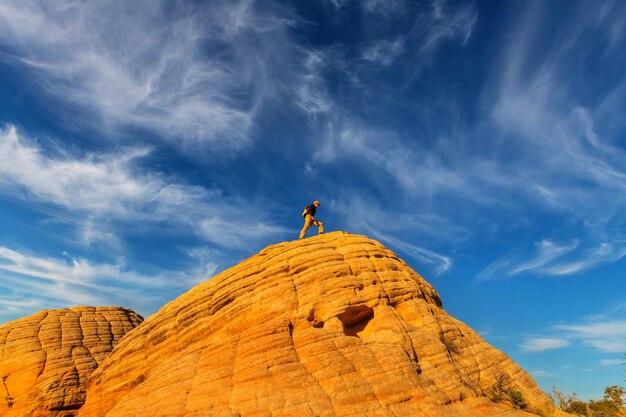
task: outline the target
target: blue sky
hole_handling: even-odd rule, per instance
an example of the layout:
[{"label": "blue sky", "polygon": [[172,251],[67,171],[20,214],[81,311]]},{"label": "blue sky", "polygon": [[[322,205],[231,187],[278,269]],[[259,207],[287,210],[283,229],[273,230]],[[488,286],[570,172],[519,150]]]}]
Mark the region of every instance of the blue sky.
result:
[{"label": "blue sky", "polygon": [[6,0],[0,3],[0,243],[0,323],[44,309],[81,305],[123,305],[147,316],[178,295],[272,243],[296,238],[302,223],[301,209],[315,199],[321,200],[318,216],[329,229],[369,235],[394,250],[440,291],[447,312],[466,323],[524,367],[547,392],[553,385],[586,399],[600,398],[604,386],[623,383],[622,355],[626,352],[626,49],[626,3],[617,1],[485,1],[477,2],[378,0],[255,1],[111,1],[107,2]]}]

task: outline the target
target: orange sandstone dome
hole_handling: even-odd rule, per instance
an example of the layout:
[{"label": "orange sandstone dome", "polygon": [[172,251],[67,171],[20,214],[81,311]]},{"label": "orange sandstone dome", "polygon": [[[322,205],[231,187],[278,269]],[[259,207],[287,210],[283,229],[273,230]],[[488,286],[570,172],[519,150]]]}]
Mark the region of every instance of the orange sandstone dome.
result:
[{"label": "orange sandstone dome", "polygon": [[87,379],[126,333],[136,327],[143,319],[131,310],[115,307],[75,307],[70,309],[46,310],[21,319],[10,322],[0,327],[0,379],[0,390],[5,401],[0,404],[0,416],[57,417],[74,416],[85,400],[85,387]]},{"label": "orange sandstone dome", "polygon": [[444,311],[437,292],[401,259],[377,242],[365,237],[338,232],[274,245],[178,297],[126,336],[93,374],[88,385],[86,402],[78,415],[82,417],[173,416],[189,417],[354,416],[520,416],[560,414],[527,373],[501,352],[486,343],[476,332]]}]

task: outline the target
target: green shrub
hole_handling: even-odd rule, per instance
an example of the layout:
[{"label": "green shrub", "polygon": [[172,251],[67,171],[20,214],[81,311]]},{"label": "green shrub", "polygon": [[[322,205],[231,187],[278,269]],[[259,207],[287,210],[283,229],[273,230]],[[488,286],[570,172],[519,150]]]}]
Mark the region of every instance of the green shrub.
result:
[{"label": "green shrub", "polygon": [[572,402],[565,408],[563,410],[569,413],[577,415],[586,417],[588,416],[587,411],[587,404],[582,401],[576,400]]},{"label": "green shrub", "polygon": [[521,392],[516,390],[511,387],[508,391],[508,394],[511,399],[512,403],[515,408],[521,409],[525,409],[528,405],[525,400]]},{"label": "green shrub", "polygon": [[506,375],[501,375],[495,379],[497,380],[491,388],[491,391],[489,396],[490,400],[497,403],[501,402],[503,395],[505,391],[504,387],[506,382]]},{"label": "green shrub", "polygon": [[608,399],[605,399],[597,401],[589,401],[589,408],[591,409],[593,417],[615,417],[619,415],[620,406],[619,406],[614,402]]},{"label": "green shrub", "polygon": [[604,399],[597,401],[591,401],[588,403],[581,401],[573,401],[564,411],[580,416],[587,417],[619,417],[620,407],[611,400]]}]

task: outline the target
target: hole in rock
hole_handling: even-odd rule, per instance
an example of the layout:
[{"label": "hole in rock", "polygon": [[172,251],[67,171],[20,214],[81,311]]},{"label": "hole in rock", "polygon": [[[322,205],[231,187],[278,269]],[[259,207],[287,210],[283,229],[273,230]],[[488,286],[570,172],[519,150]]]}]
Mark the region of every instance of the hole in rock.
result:
[{"label": "hole in rock", "polygon": [[324,326],[324,321],[317,320],[315,317],[315,311],[313,308],[309,313],[307,317],[307,321],[311,323],[314,328],[323,328]]},{"label": "hole in rock", "polygon": [[307,317],[307,321],[311,322],[315,320],[315,309],[314,311],[313,309],[309,311],[309,313]]},{"label": "hole in rock", "polygon": [[373,308],[362,305],[358,305],[350,307],[342,313],[338,315],[339,320],[342,322],[344,335],[358,337],[358,333],[364,330],[367,325],[374,316]]}]

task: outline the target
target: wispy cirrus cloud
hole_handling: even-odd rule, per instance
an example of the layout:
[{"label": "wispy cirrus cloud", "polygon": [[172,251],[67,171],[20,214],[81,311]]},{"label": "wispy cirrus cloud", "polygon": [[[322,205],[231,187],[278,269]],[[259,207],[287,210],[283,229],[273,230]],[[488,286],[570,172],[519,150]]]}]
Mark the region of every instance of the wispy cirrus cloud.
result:
[{"label": "wispy cirrus cloud", "polygon": [[[625,83],[608,70],[605,75],[610,81],[601,84],[603,91],[594,91],[596,100],[584,100],[591,92],[580,93],[580,79],[597,78],[597,74],[587,74],[581,56],[590,56],[600,49],[604,52],[595,70],[605,68],[615,60],[625,63],[626,56],[615,48],[615,36],[624,37],[625,32],[613,28],[624,27],[623,5],[612,3],[596,10],[573,9],[571,19],[577,23],[554,35],[558,38],[541,49],[535,47],[538,37],[546,37],[547,29],[537,23],[546,17],[544,8],[532,6],[527,8],[513,27],[513,35],[505,41],[500,58],[494,61],[494,71],[485,86],[483,105],[488,117],[483,121],[494,129],[481,145],[484,156],[473,155],[470,148],[467,153],[475,169],[467,170],[464,164],[448,163],[447,170],[458,177],[467,179],[466,183],[474,195],[492,196],[499,202],[485,201],[487,207],[496,208],[500,203],[510,218],[526,219],[526,227],[543,227],[534,223],[546,213],[560,217],[559,224],[551,226],[547,236],[532,246],[514,248],[512,254],[493,261],[480,273],[479,280],[528,273],[558,276],[570,275],[619,261],[624,257],[625,240],[622,232],[626,219],[623,214],[626,201],[623,197],[626,184],[626,154],[619,141],[624,124],[613,116],[624,112]],[[603,34],[600,46],[584,41],[590,32]],[[500,223],[500,213],[495,213],[496,223]]]},{"label": "wispy cirrus cloud", "polygon": [[622,259],[626,256],[626,245],[620,242],[618,245],[604,242],[597,247],[582,251],[582,256],[578,259],[572,260],[554,265],[547,269],[548,273],[555,275],[569,275],[595,268],[604,265],[616,262]]},{"label": "wispy cirrus cloud", "polygon": [[530,338],[524,341],[520,346],[521,349],[526,352],[538,352],[563,348],[569,346],[570,344],[569,340],[558,338],[551,338],[533,337],[535,338]]},{"label": "wispy cirrus cloud", "polygon": [[246,203],[232,198],[224,198],[220,191],[182,183],[140,166],[140,160],[149,154],[149,150],[144,148],[132,148],[116,153],[100,153],[77,157],[70,155],[48,155],[30,139],[22,136],[14,126],[9,126],[0,131],[0,189],[21,199],[37,202],[42,206],[54,205],[59,208],[59,216],[70,218],[80,227],[80,238],[85,244],[100,241],[116,243],[123,224],[138,223],[147,225],[172,224],[179,228],[179,232],[190,232],[207,241],[231,248],[245,247],[252,242],[289,232],[286,228],[278,226],[260,216],[253,218],[245,215],[249,209]]},{"label": "wispy cirrus cloud", "polygon": [[535,371],[530,371],[530,373],[533,377],[538,378],[551,378],[555,376],[556,375],[552,372],[544,370],[533,370]]},{"label": "wispy cirrus cloud", "polygon": [[375,13],[380,14],[386,16],[392,15],[402,11],[405,9],[405,2],[402,0],[363,0],[363,6],[365,10],[371,13]]},{"label": "wispy cirrus cloud", "polygon": [[622,147],[616,146],[615,137],[620,128],[604,129],[600,123],[610,117],[606,112],[615,113],[623,104],[615,103],[615,96],[625,97],[625,92],[622,86],[610,91],[594,104],[576,102],[579,95],[571,69],[571,59],[590,46],[581,41],[589,30],[605,31],[616,18],[606,10],[618,7],[614,4],[590,13],[574,13],[577,25],[571,25],[542,57],[534,47],[535,37],[540,35],[534,29],[535,22],[543,17],[541,8],[529,7],[499,65],[495,93],[487,95],[494,99],[490,117],[502,133],[502,140],[517,152],[510,164],[514,170],[499,166],[494,167],[491,177],[496,178],[506,173],[510,180],[505,187],[527,196],[541,210],[558,214],[567,222],[585,224],[578,231],[578,241],[587,243],[584,248],[557,243],[558,238],[544,239],[551,243],[549,247],[539,248],[537,255],[507,257],[497,260],[482,271],[478,279],[483,279],[499,274],[507,277],[523,271],[558,276],[574,274],[621,260],[626,255],[623,235],[618,231],[625,222],[623,211],[626,201],[621,197],[626,186],[626,155]]},{"label": "wispy cirrus cloud", "polygon": [[[451,270],[454,262],[450,256],[444,255],[433,249],[413,243],[411,239],[406,239],[402,236],[407,234],[428,236],[431,242],[445,237],[454,236],[460,239],[466,232],[461,228],[446,223],[446,220],[435,216],[427,217],[391,214],[388,209],[380,205],[373,199],[356,194],[350,194],[341,198],[329,200],[331,209],[346,214],[347,218],[343,220],[350,228],[351,232],[365,234],[379,240],[393,250],[401,252],[402,256],[408,256],[417,261],[424,269],[429,270],[437,276],[445,274]],[[388,221],[391,216],[396,221]]]},{"label": "wispy cirrus cloud", "polygon": [[622,359],[604,359],[600,361],[600,365],[604,367],[612,367],[623,366],[626,360]]},{"label": "wispy cirrus cloud", "polygon": [[[398,129],[384,128],[334,103],[331,114],[319,121],[319,144],[308,165],[309,172],[319,172],[319,168],[348,162],[358,166],[367,184],[387,196],[394,191],[402,192],[402,204],[444,208],[438,214],[453,224],[476,218],[476,228],[469,231],[476,236],[484,232],[484,223],[491,222],[493,229],[536,226],[535,219],[547,214],[558,216],[560,224],[536,245],[516,248],[513,255],[490,262],[478,279],[534,273],[557,276],[570,275],[619,261],[624,257],[624,237],[619,231],[626,224],[624,190],[626,186],[626,154],[617,140],[619,121],[611,121],[612,129],[604,129],[600,121],[611,118],[626,92],[620,85],[597,103],[579,102],[568,72],[573,53],[591,46],[577,43],[590,29],[604,31],[615,18],[605,11],[585,16],[573,13],[582,22],[563,35],[563,41],[549,44],[544,55],[536,56],[534,25],[542,12],[541,8],[529,7],[530,12],[521,19],[515,35],[506,39],[492,76],[485,83],[482,124],[466,129],[462,126],[455,128],[454,118],[445,121],[451,128],[436,128],[419,138],[411,137]],[[440,46],[449,41],[466,46],[479,18],[473,6],[457,7],[442,1],[431,2],[430,13],[419,14],[420,28],[397,38],[373,39],[365,50],[371,62],[394,62],[393,48],[387,39],[396,39],[407,56],[433,57]],[[366,79],[368,69],[348,64],[349,71],[356,80]],[[574,224],[582,225],[576,232],[560,238],[558,226],[565,230]],[[425,120],[426,129],[437,122]],[[612,38],[622,32],[611,30]],[[449,96],[437,99],[455,101]]]},{"label": "wispy cirrus cloud", "polygon": [[373,236],[394,248],[401,251],[421,263],[433,268],[433,273],[436,275],[441,275],[450,271],[453,265],[453,261],[451,257],[445,256],[428,249],[409,243],[405,242],[400,239],[379,232],[373,231]]},{"label": "wispy cirrus cloud", "polygon": [[[624,189],[626,174],[623,168],[626,157],[622,147],[616,146],[616,136],[620,127],[606,129],[600,124],[624,106],[615,101],[616,95],[623,99],[626,92],[621,84],[598,94],[599,99],[591,103],[582,101],[577,80],[591,75],[583,72],[584,65],[575,66],[577,73],[572,74],[572,62],[578,62],[580,55],[592,54],[596,46],[583,42],[585,35],[594,30],[604,32],[619,20],[623,6],[614,3],[592,11],[579,9],[572,17],[576,23],[569,26],[567,31],[559,32],[557,40],[544,50],[538,51],[535,45],[537,38],[546,34],[536,30],[536,22],[544,17],[540,7],[528,7],[496,65],[492,82],[487,85],[485,100],[489,100],[490,119],[502,132],[501,140],[514,149],[517,155],[509,164],[515,166],[516,180],[514,184],[521,189],[531,190],[537,200],[547,208],[581,218],[610,219],[625,203],[622,198],[607,202],[604,196]],[[623,54],[611,54],[608,48],[602,59],[624,59]],[[612,43],[603,46],[614,48]]]},{"label": "wispy cirrus cloud", "polygon": [[15,293],[13,293],[8,296],[0,297],[0,322],[5,323],[3,322],[24,316],[24,312],[31,312],[46,308],[46,301],[35,296],[25,298]]},{"label": "wispy cirrus cloud", "polygon": [[[361,164],[370,165],[384,171],[407,193],[417,193],[431,195],[438,193],[455,192],[462,194],[469,188],[465,186],[465,179],[447,168],[437,154],[431,153],[414,145],[408,145],[396,132],[372,126],[355,118],[343,118],[337,122],[330,123],[317,152],[313,154],[312,162],[325,164],[357,158]],[[419,175],[416,175],[416,167],[419,167]]]},{"label": "wispy cirrus cloud", "polygon": [[431,51],[438,47],[442,41],[452,39],[459,39],[463,45],[468,41],[478,18],[478,14],[473,5],[469,4],[462,7],[457,7],[449,6],[446,0],[436,0],[432,2],[429,20],[430,24],[426,26],[427,30],[427,34],[425,40],[420,47],[421,52]]},{"label": "wispy cirrus cloud", "polygon": [[0,42],[12,57],[11,61],[33,73],[40,87],[54,99],[88,111],[91,117],[82,118],[82,123],[92,123],[97,129],[140,128],[155,132],[162,138],[176,144],[182,141],[185,149],[194,149],[207,143],[212,145],[203,150],[236,150],[248,145],[257,110],[267,98],[274,96],[295,62],[287,32],[295,22],[285,10],[260,5],[250,0],[212,2],[201,8],[190,3],[142,2],[85,3],[67,0],[53,3],[33,1],[7,1],[0,4]]},{"label": "wispy cirrus cloud", "polygon": [[[393,36],[387,35],[383,37],[373,36],[361,53],[361,60],[391,69],[395,61],[402,57],[408,59],[412,64],[402,76],[409,82],[415,80],[424,68],[434,62],[440,49],[448,44],[465,46],[471,37],[478,18],[478,12],[472,4],[450,4],[444,0],[434,0],[424,4],[419,4],[408,2],[391,0],[387,1],[367,0],[361,4],[367,13],[368,21],[373,33],[377,33],[380,26],[380,19],[394,23],[397,30],[391,32]],[[404,22],[404,18],[410,19],[410,23]],[[362,68],[367,72],[370,68]]]},{"label": "wispy cirrus cloud", "polygon": [[322,75],[328,65],[326,54],[320,51],[311,51],[306,54],[304,61],[304,70],[299,79],[296,85],[295,103],[303,112],[311,117],[315,117],[319,114],[324,114],[332,110],[334,106],[334,102],[326,89],[324,77]]},{"label": "wispy cirrus cloud", "polygon": [[150,150],[146,148],[132,148],[109,154],[91,154],[79,159],[68,155],[49,156],[31,140],[22,136],[15,126],[7,126],[4,130],[0,130],[0,184],[5,192],[21,193],[26,192],[36,199],[62,207],[66,210],[86,213],[96,216],[109,216],[126,220],[147,220],[148,216],[158,221],[165,219],[181,207],[194,205],[203,199],[211,196],[211,192],[198,187],[169,184],[160,176],[135,170],[137,161],[149,154]]},{"label": "wispy cirrus cloud", "polygon": [[603,352],[622,353],[626,350],[626,320],[613,320],[607,321],[568,325],[556,325],[555,329],[569,334],[571,338],[578,340],[594,348]]},{"label": "wispy cirrus cloud", "polygon": [[578,250],[580,241],[576,240],[562,244],[547,239],[534,244],[537,249],[535,255],[529,259],[518,256],[510,256],[494,261],[480,272],[476,277],[479,281],[502,277],[509,277],[524,273],[533,273],[538,275],[559,276],[571,275],[619,261],[626,256],[626,247],[624,243],[614,244],[603,242],[596,247]]},{"label": "wispy cirrus cloud", "polygon": [[556,259],[572,251],[577,247],[579,242],[575,240],[568,244],[564,245],[559,245],[550,241],[544,240],[535,244],[538,248],[538,256],[535,258],[529,261],[516,266],[508,275],[515,275],[524,272],[540,270]]},{"label": "wispy cirrus cloud", "polygon": [[[626,322],[620,318],[608,317],[604,315],[598,315],[592,319],[584,319],[577,323],[552,325],[546,332],[550,336],[534,335],[527,337],[519,346],[524,352],[538,352],[549,350],[562,349],[581,344],[585,345],[599,352],[623,354],[626,349]],[[609,366],[613,364],[612,360],[604,360],[602,366]]]},{"label": "wispy cirrus cloud", "polygon": [[477,275],[478,280],[484,280],[492,278],[504,276],[508,277],[522,273],[547,273],[552,270],[555,261],[559,258],[573,251],[580,243],[575,240],[565,244],[559,244],[555,242],[546,240],[535,243],[536,249],[536,255],[530,259],[522,260],[516,257],[503,258],[493,262]]},{"label": "wispy cirrus cloud", "polygon": [[12,293],[11,300],[0,299],[0,320],[3,321],[13,315],[24,315],[26,311],[34,312],[41,308],[66,307],[77,305],[121,305],[129,307],[143,314],[153,312],[165,302],[168,291],[180,292],[212,276],[217,268],[216,264],[210,263],[199,265],[187,272],[177,272],[160,270],[152,274],[144,274],[128,269],[123,261],[114,264],[104,263],[95,263],[83,258],[74,258],[67,255],[63,258],[44,257],[0,246],[0,286],[4,292]]},{"label": "wispy cirrus cloud", "polygon": [[396,58],[398,58],[404,49],[404,40],[400,38],[393,41],[383,40],[379,40],[365,49],[362,53],[362,59],[385,66],[388,66],[392,64]]}]

